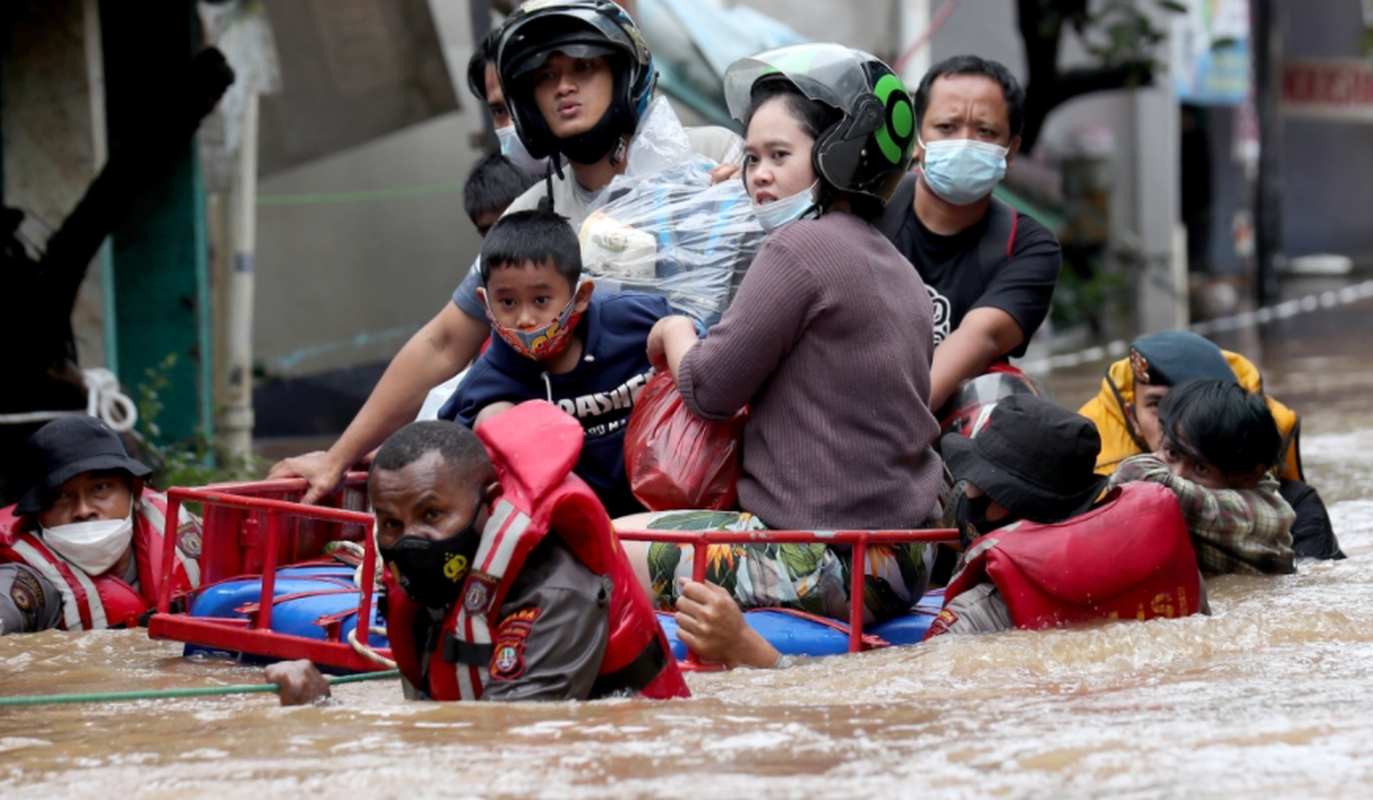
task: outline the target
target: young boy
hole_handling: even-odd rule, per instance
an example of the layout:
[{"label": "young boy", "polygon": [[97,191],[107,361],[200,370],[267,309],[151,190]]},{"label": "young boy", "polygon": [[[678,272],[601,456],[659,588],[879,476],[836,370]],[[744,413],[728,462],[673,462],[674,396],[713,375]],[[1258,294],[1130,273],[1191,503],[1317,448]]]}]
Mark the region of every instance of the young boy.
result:
[{"label": "young boy", "polygon": [[1296,514],[1278,492],[1278,481],[1268,472],[1279,456],[1280,438],[1274,418],[1261,397],[1250,393],[1234,381],[1192,380],[1172,388],[1157,407],[1161,444],[1158,452],[1127,457],[1110,477],[1110,487],[1132,481],[1150,481],[1164,485],[1176,494],[1190,532],[1200,568],[1205,574],[1238,573],[1295,573],[1291,531]]},{"label": "young boy", "polygon": [[496,154],[484,157],[472,169],[463,188],[463,202],[465,211],[483,238],[487,235],[493,225],[505,212],[508,207],[536,181],[503,155]]},{"label": "young boy", "polygon": [[534,210],[511,213],[495,223],[483,245],[480,270],[484,286],[476,290],[492,325],[492,343],[438,414],[472,428],[524,400],[544,399],[581,421],[586,440],[575,471],[594,490],[612,517],[643,511],[629,490],[624,463],[624,434],[634,402],[653,371],[646,353],[647,336],[657,320],[673,313],[664,297],[634,292],[594,295],[592,282],[582,280],[579,242],[564,218],[550,212]]}]

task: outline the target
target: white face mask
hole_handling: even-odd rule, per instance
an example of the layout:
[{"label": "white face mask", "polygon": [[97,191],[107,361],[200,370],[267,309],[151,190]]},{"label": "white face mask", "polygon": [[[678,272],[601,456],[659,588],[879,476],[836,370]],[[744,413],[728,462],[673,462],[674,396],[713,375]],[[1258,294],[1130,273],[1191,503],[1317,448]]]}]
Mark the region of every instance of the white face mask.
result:
[{"label": "white face mask", "polygon": [[529,153],[518,136],[515,126],[512,124],[495,130],[499,140],[501,153],[517,167],[523,171],[534,177],[544,177],[547,173],[549,162],[547,158],[536,159]]},{"label": "white face mask", "polygon": [[791,196],[760,205],[753,202],[752,207],[765,233],[770,233],[785,224],[800,219],[816,208],[815,191],[820,181],[817,179],[811,186]]},{"label": "white face mask", "polygon": [[40,528],[44,544],[53,551],[91,576],[99,576],[110,570],[128,550],[132,541],[133,519],[132,510],[128,516],[122,519],[89,521],[56,526],[51,528]]}]

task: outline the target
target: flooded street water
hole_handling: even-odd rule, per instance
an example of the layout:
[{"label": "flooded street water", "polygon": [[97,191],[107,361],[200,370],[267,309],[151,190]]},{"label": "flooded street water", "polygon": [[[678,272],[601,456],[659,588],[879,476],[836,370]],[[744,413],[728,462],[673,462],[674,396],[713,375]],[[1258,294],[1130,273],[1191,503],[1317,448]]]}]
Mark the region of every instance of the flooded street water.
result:
[{"label": "flooded street water", "polygon": [[[636,798],[933,796],[938,797],[1365,797],[1373,789],[1373,392],[1373,300],[1332,311],[1306,315],[1218,342],[1258,356],[1270,392],[1303,414],[1303,452],[1308,478],[1326,499],[1348,561],[1301,563],[1298,575],[1269,578],[1223,577],[1208,584],[1214,616],[938,640],[926,645],[822,660],[781,672],[744,671],[693,676],[691,701],[521,705],[406,704],[395,681],[336,686],[337,706],[282,709],[272,694],[0,709],[0,792],[6,797],[154,798],[459,797]],[[0,638],[0,695],[109,691],[261,682],[260,668],[183,661],[178,644],[149,641],[143,631]],[[1048,378],[1060,401],[1075,406],[1095,392],[1104,363]]]}]

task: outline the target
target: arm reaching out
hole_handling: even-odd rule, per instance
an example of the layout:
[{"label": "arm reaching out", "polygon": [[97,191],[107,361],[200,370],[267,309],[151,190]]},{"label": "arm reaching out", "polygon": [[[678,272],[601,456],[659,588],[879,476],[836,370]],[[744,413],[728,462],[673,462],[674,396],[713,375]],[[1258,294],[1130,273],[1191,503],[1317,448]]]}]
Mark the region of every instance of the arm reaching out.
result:
[{"label": "arm reaching out", "polygon": [[279,662],[267,666],[264,673],[266,682],[277,684],[280,701],[282,706],[312,704],[332,697],[330,687],[326,679],[310,661],[302,660]]},{"label": "arm reaching out", "polygon": [[346,470],[402,426],[415,418],[429,389],[456,375],[475,355],[489,332],[489,325],[469,315],[450,301],[443,309],[409,340],[392,361],[361,410],[336,443],[327,451],[284,460],[271,469],[268,478],[302,477],[311,484],[301,502],[316,503],[338,487]]},{"label": "arm reaching out", "polygon": [[957,329],[935,348],[931,370],[931,390],[930,409],[936,410],[943,406],[957,390],[962,381],[981,375],[997,359],[1017,348],[1024,339],[1023,331],[1013,317],[1001,309],[984,307],[971,310],[965,316]]}]

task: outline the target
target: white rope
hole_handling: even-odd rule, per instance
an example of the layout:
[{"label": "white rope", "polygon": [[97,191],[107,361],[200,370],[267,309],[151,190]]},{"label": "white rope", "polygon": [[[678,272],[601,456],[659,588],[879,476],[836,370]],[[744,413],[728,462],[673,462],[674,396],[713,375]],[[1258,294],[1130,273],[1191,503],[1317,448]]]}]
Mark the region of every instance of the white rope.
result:
[{"label": "white rope", "polygon": [[103,368],[82,369],[84,379],[88,389],[87,414],[98,417],[117,432],[124,432],[132,429],[138,420],[137,406],[128,396],[121,392],[118,379],[110,370]]},{"label": "white rope", "polygon": [[[349,631],[347,638],[349,643],[358,654],[388,669],[398,668],[396,662],[383,656],[366,644],[359,642],[356,636],[357,631],[356,627]],[[387,636],[387,629],[374,626],[368,629],[369,633],[382,636]]]},{"label": "white rope", "polygon": [[[394,669],[398,666],[393,660],[388,659],[357,639],[357,627],[348,632],[347,640],[354,650],[360,655],[389,669]],[[342,540],[331,543],[334,547],[329,552],[342,550],[362,560],[365,553],[363,546],[355,542]],[[357,586],[362,587],[362,574],[363,564],[360,563],[354,573],[353,579]],[[373,626],[368,629],[369,633],[382,636],[387,636],[387,628]],[[374,586],[382,580],[382,566],[379,558],[376,565],[376,570]]]},{"label": "white rope", "polygon": [[[138,418],[136,405],[128,396],[121,392],[117,377],[106,368],[82,369],[83,379],[87,388],[87,408],[84,413],[101,419],[115,432],[124,432],[132,429]],[[82,415],[81,411],[64,410],[60,411],[38,411],[7,414],[0,414],[0,424],[20,424],[50,421],[64,417]]]},{"label": "white rope", "polygon": [[[1373,296],[1373,279],[1362,283],[1286,301],[1254,310],[1192,324],[1188,329],[1204,337],[1214,333],[1270,323],[1274,321],[1360,301]],[[1062,354],[1017,364],[1026,373],[1040,374],[1059,368],[1066,368],[1111,358],[1119,358],[1127,355],[1129,344],[1123,340],[1115,340],[1105,346],[1095,346],[1077,352]]]}]

